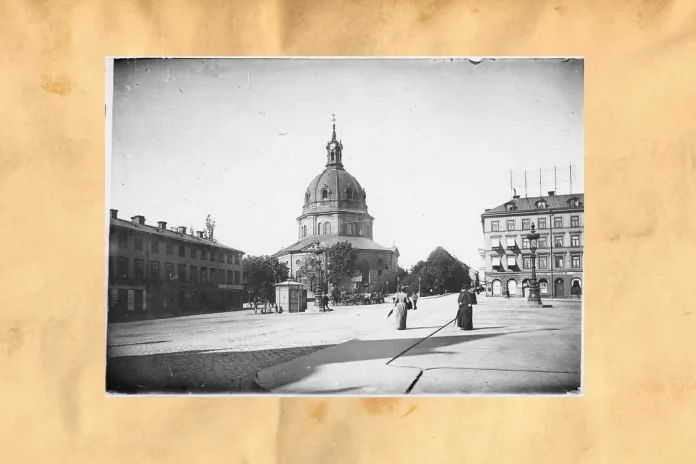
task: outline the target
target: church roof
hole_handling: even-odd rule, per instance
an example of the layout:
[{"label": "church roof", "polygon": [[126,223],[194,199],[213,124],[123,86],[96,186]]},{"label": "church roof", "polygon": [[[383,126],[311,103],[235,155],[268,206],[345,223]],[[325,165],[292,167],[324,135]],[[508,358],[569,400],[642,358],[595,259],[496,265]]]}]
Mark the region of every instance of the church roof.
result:
[{"label": "church roof", "polygon": [[[525,198],[513,198],[513,200],[509,201],[494,208],[485,211],[482,216],[498,213],[505,213],[510,211],[508,205],[514,205],[514,212],[544,211],[539,209],[539,203],[543,201],[548,209],[561,209],[584,208],[584,193],[577,194],[569,194],[540,196]],[[573,206],[569,201],[576,199],[579,201],[579,206]]]},{"label": "church roof", "polygon": [[274,254],[273,256],[278,256],[287,254],[291,252],[299,252],[311,248],[313,243],[318,241],[325,246],[331,246],[340,242],[349,242],[352,246],[358,250],[383,251],[394,251],[381,245],[368,238],[362,237],[327,235],[325,236],[312,236],[306,237],[283,249]]}]

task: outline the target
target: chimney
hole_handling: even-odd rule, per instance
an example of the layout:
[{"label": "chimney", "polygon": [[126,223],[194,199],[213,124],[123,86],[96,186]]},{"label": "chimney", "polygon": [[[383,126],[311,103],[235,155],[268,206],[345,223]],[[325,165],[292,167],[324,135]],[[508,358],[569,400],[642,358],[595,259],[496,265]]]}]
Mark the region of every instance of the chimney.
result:
[{"label": "chimney", "polygon": [[515,201],[519,200],[520,196],[518,195],[514,195],[513,198],[514,202]]},{"label": "chimney", "polygon": [[166,230],[167,226],[167,222],[163,221],[158,221],[158,226],[161,230],[162,229]]},{"label": "chimney", "polygon": [[118,210],[114,209],[110,209],[110,217],[114,219],[116,219],[119,217],[117,216]]},{"label": "chimney", "polygon": [[178,232],[182,234],[186,234],[187,227],[185,226],[179,226],[178,228]]},{"label": "chimney", "polygon": [[197,234],[199,238],[204,238],[204,232],[202,231],[197,231]]},{"label": "chimney", "polygon": [[131,218],[132,222],[138,224],[144,225],[145,223],[145,217],[140,215],[136,215]]},{"label": "chimney", "polygon": [[555,191],[548,191],[548,196],[553,196],[555,195]]}]

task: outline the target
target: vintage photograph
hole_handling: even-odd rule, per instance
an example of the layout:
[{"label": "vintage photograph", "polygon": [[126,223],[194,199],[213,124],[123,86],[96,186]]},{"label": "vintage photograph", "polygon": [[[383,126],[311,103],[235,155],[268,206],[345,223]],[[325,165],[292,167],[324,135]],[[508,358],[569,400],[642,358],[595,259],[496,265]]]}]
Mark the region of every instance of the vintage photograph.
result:
[{"label": "vintage photograph", "polygon": [[584,284],[584,59],[576,57],[262,58],[133,58],[108,58],[106,65],[106,310],[107,318],[106,395],[311,395],[330,396],[471,395],[582,395]]}]

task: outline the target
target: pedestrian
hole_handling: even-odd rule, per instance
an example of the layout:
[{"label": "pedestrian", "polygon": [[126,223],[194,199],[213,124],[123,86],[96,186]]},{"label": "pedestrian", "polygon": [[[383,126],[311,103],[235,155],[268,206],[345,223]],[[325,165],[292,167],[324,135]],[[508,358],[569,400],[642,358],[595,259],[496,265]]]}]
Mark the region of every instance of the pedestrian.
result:
[{"label": "pedestrian", "polygon": [[477,293],[478,289],[472,289],[471,296],[471,301],[472,305],[476,305],[477,303]]},{"label": "pedestrian", "polygon": [[323,306],[325,311],[331,311],[331,309],[329,307],[329,298],[327,294],[326,293],[323,297]]},{"label": "pedestrian", "polygon": [[417,302],[419,298],[419,294],[418,292],[414,292],[413,299],[413,310],[417,310]]},{"label": "pedestrian", "polygon": [[472,318],[473,315],[471,295],[467,286],[465,286],[462,290],[458,298],[458,304],[459,306],[456,318],[456,325],[461,330],[473,330],[473,323]]},{"label": "pedestrian", "polygon": [[406,330],[407,314],[407,305],[410,301],[408,295],[405,291],[404,287],[400,287],[397,292],[395,298],[395,302],[394,306],[387,316],[388,317],[396,310],[395,318],[396,322],[396,326],[397,330]]}]

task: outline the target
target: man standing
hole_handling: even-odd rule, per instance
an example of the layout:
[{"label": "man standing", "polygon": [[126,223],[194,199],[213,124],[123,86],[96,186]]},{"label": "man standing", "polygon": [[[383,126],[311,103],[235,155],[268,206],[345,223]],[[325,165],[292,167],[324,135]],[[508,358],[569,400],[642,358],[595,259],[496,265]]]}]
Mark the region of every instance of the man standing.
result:
[{"label": "man standing", "polygon": [[418,292],[414,292],[413,299],[412,297],[413,303],[413,310],[416,310],[417,308],[417,302],[419,298],[419,294]]}]

